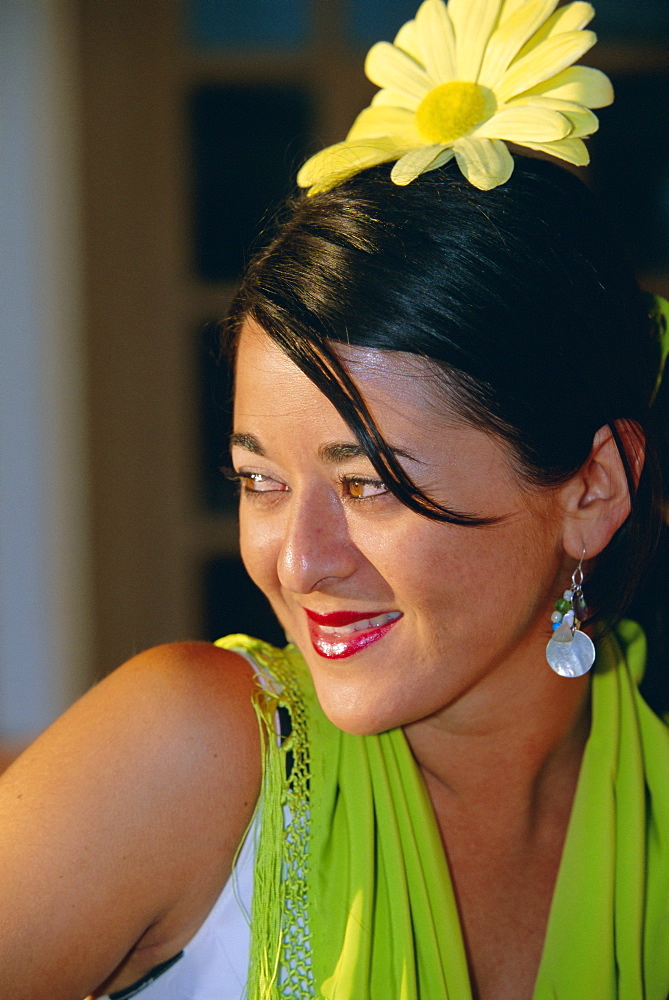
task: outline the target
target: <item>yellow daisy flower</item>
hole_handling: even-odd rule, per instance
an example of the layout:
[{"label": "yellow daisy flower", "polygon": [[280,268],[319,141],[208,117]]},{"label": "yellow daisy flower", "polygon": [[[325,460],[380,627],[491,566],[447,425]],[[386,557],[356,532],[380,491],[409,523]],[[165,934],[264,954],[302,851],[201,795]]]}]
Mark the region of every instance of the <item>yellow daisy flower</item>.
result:
[{"label": "yellow daisy flower", "polygon": [[321,151],[307,161],[298,174],[298,184],[313,193],[330,188],[367,167],[396,160],[390,175],[395,184],[404,185],[455,157],[464,176],[477,188],[488,190],[509,180],[514,162],[505,142],[512,142],[581,166],[590,162],[583,139],[597,130],[599,122],[591,109],[606,106],[614,100],[610,80],[597,69],[571,65],[595,45],[596,35],[585,29],[595,14],[591,4],[578,0],[556,10],[559,0],[448,0],[424,0],[414,19],[402,26],[393,43],[381,42],[373,46],[366,59],[365,73],[380,89],[369,106],[360,113],[345,140]]}]

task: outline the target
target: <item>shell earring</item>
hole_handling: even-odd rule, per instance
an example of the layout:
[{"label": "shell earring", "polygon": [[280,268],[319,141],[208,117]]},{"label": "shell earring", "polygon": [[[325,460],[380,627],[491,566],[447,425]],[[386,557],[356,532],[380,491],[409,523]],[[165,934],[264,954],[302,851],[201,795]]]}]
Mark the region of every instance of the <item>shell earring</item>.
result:
[{"label": "shell earring", "polygon": [[551,616],[553,635],[546,646],[546,657],[549,665],[559,676],[570,677],[578,677],[588,672],[595,661],[595,647],[589,636],[580,630],[581,623],[587,616],[587,608],[583,595],[582,586],[584,578],[582,565],[585,554],[585,548],[578,565],[572,576],[572,585],[555,604],[555,610]]}]

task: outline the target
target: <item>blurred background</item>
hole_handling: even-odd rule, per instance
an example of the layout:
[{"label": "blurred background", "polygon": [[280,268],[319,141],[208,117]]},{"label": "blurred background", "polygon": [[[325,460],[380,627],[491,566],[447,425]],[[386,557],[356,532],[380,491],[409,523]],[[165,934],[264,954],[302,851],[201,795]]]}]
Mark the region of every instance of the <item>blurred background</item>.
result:
[{"label": "blurred background", "polygon": [[[225,368],[216,363],[216,332],[244,263],[272,208],[291,190],[296,169],[311,151],[341,138],[374,91],[362,73],[364,53],[375,40],[388,39],[415,13],[416,0],[0,0],[0,760],[43,728],[79,693],[133,653],[154,643],[246,630],[271,640],[281,639],[264,600],[246,578],[237,557],[234,494],[218,469],[226,459],[229,382]],[[616,104],[600,113],[602,131],[590,144],[593,160],[588,179],[603,197],[644,285],[669,297],[669,0],[598,0],[595,25],[601,44],[584,60],[609,72],[617,91]]]}]

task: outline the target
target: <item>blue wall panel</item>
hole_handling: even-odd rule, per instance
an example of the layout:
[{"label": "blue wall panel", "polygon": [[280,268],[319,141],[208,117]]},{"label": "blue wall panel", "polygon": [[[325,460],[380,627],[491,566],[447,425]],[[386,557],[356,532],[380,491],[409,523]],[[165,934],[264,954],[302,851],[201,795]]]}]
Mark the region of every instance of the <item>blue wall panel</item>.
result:
[{"label": "blue wall panel", "polygon": [[187,0],[185,11],[188,39],[196,46],[205,49],[251,47],[290,48],[298,46],[306,40],[309,29],[307,0]]}]

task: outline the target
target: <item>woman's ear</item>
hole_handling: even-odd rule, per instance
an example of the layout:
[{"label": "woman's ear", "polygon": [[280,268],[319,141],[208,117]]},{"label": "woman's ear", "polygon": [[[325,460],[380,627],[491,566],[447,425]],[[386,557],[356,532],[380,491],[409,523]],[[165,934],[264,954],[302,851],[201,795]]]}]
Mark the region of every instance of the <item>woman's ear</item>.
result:
[{"label": "woman's ear", "polygon": [[607,425],[599,429],[595,435],[590,455],[575,477],[564,486],[561,492],[565,513],[563,544],[568,555],[578,560],[585,550],[586,558],[592,558],[603,550],[630,513],[631,503],[627,476],[616,438],[624,450],[634,485],[638,484],[645,456],[645,439],[641,427],[634,420],[615,420],[615,436],[611,427]]}]

